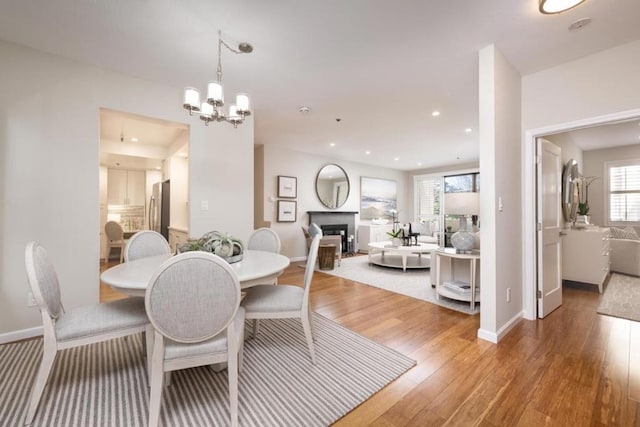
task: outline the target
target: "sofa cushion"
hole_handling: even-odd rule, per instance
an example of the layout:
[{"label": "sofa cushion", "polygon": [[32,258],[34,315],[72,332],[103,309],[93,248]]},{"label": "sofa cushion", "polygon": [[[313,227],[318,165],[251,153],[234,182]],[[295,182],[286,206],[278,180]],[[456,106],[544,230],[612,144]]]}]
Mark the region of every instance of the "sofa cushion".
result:
[{"label": "sofa cushion", "polygon": [[640,240],[640,235],[639,237],[637,233],[633,227],[627,227],[624,229],[614,227],[610,227],[611,238],[618,239]]}]

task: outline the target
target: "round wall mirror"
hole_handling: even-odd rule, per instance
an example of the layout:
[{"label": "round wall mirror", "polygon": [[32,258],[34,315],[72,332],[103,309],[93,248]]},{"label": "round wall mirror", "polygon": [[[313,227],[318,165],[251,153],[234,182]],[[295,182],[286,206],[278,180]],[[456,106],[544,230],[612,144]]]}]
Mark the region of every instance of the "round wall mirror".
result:
[{"label": "round wall mirror", "polygon": [[571,222],[575,221],[579,201],[578,186],[578,180],[580,177],[577,161],[571,158],[564,167],[562,178],[562,208],[565,221]]},{"label": "round wall mirror", "polygon": [[334,164],[330,164],[323,167],[318,173],[316,180],[316,191],[318,198],[323,205],[330,209],[336,209],[341,207],[346,201],[348,197],[350,189],[349,179],[345,171],[339,166]]}]

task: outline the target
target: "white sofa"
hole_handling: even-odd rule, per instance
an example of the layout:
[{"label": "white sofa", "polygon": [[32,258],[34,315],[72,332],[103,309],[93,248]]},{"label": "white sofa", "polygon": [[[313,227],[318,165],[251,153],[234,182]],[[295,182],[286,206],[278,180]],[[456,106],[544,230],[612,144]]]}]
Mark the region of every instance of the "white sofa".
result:
[{"label": "white sofa", "polygon": [[636,276],[640,276],[640,240],[613,238],[610,241],[611,252],[610,259],[611,264],[610,267],[611,272],[623,273],[624,274]]}]

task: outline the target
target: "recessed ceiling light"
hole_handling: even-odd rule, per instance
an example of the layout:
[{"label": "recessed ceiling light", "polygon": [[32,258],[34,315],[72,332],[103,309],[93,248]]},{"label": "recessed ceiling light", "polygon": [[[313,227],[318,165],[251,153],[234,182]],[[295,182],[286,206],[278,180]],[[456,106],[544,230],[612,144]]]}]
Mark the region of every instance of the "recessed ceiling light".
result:
[{"label": "recessed ceiling light", "polygon": [[433,111],[432,114],[433,117],[438,117],[440,114],[440,112],[438,111]]},{"label": "recessed ceiling light", "polygon": [[132,142],[137,142],[140,140],[136,137],[133,137],[129,140]]},{"label": "recessed ceiling light", "polygon": [[332,141],[329,145],[332,147],[335,147],[336,144],[333,142]]},{"label": "recessed ceiling light", "polygon": [[400,158],[396,157],[395,156],[394,161],[398,161],[399,159]]},{"label": "recessed ceiling light", "polygon": [[366,155],[370,155],[371,153],[372,152],[368,150],[366,151],[365,152]]},{"label": "recessed ceiling light", "polygon": [[156,166],[155,169],[157,170],[161,170],[161,167],[160,166]]},{"label": "recessed ceiling light", "polygon": [[539,11],[544,14],[554,14],[563,12],[577,6],[586,0],[539,0]]},{"label": "recessed ceiling light", "polygon": [[465,132],[468,133],[472,132],[472,128],[467,128],[466,127]]},{"label": "recessed ceiling light", "polygon": [[422,166],[422,162],[417,162],[417,166]]},{"label": "recessed ceiling light", "polygon": [[300,106],[299,108],[299,112],[304,115],[305,115],[311,112],[311,108],[307,106]]}]

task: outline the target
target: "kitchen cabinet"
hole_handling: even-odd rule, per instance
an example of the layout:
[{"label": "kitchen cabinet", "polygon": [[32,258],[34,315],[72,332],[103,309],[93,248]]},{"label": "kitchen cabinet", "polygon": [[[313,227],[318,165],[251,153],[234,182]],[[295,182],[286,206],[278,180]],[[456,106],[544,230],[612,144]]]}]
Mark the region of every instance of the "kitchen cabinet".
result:
[{"label": "kitchen cabinet", "polygon": [[594,228],[581,230],[577,229],[570,229],[564,230],[564,235],[562,241],[562,279],[567,280],[574,281],[597,285],[601,294],[603,290],[603,284],[609,273],[610,259],[610,228]]},{"label": "kitchen cabinet", "polygon": [[109,205],[131,205],[144,206],[146,201],[146,180],[144,171],[137,171],[114,169],[108,169],[108,175],[107,196]]},{"label": "kitchen cabinet", "polygon": [[173,253],[177,253],[177,249],[188,241],[188,234],[187,230],[177,228],[169,227],[169,239],[168,239],[171,250]]},{"label": "kitchen cabinet", "polygon": [[361,252],[367,253],[369,243],[385,241],[391,240],[391,237],[387,233],[393,231],[393,225],[391,224],[382,225],[366,224],[360,224],[358,227],[358,251]]}]

